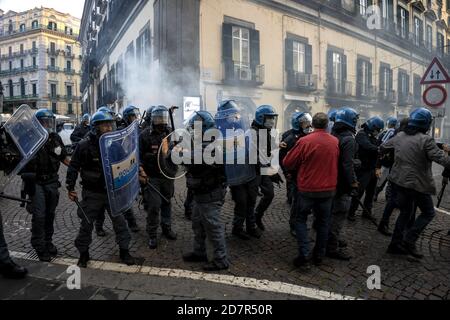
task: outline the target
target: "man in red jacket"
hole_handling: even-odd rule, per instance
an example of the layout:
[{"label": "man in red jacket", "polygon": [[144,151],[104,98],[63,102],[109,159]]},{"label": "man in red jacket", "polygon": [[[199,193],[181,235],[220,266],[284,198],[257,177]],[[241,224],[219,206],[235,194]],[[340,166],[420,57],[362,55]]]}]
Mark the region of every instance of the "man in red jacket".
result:
[{"label": "man in red jacket", "polygon": [[294,261],[294,265],[298,267],[308,267],[309,247],[307,229],[307,218],[313,209],[316,216],[317,234],[316,243],[313,253],[313,261],[315,265],[320,265],[325,252],[328,236],[333,198],[336,192],[338,173],[339,149],[339,143],[337,138],[326,132],[328,124],[328,116],[323,113],[319,113],[314,116],[312,124],[315,131],[309,135],[300,139],[295,146],[288,154],[283,163],[288,170],[297,171],[298,201],[296,227],[297,240],[299,245],[299,255]]}]

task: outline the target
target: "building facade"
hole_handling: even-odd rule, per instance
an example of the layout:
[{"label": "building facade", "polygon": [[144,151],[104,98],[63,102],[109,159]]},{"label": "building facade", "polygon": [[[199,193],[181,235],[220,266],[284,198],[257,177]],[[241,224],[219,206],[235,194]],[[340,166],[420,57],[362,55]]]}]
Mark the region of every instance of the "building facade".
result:
[{"label": "building facade", "polygon": [[[279,111],[278,129],[288,129],[291,114],[296,111],[326,112],[333,108],[349,106],[359,110],[362,121],[376,114],[385,118],[389,115],[406,116],[414,108],[422,105],[422,93],[425,88],[420,85],[420,80],[432,58],[438,56],[449,67],[450,38],[449,19],[450,1],[434,0],[157,0],[153,1],[135,1],[134,8],[140,4],[148,9],[142,18],[150,26],[150,63],[153,67],[146,83],[147,92],[157,87],[159,92],[172,99],[171,104],[183,105],[183,97],[200,97],[202,108],[214,113],[218,100],[234,98],[251,118],[258,105],[271,104]],[[98,95],[91,95],[91,107],[97,105],[94,101],[116,104],[119,97],[125,102],[128,90],[123,91],[123,85],[114,87],[114,83],[128,83],[130,77],[110,53],[106,53],[113,62],[95,60],[97,73],[90,73],[91,86],[82,86],[94,92],[106,92],[106,99],[99,101]],[[137,19],[119,22],[121,32],[133,30],[135,41],[121,48],[122,54],[131,53],[137,58],[139,26],[135,26]],[[437,124],[439,136],[448,128],[445,118],[439,118]],[[155,102],[151,95],[145,103],[151,105],[164,99],[154,94]],[[97,1],[106,6],[106,12],[110,5],[121,1]],[[105,52],[97,39],[95,50]],[[83,21],[94,15],[86,10]],[[184,118],[182,109],[177,116],[180,121]]]},{"label": "building facade", "polygon": [[81,109],[80,89],[81,81],[81,48],[78,39],[80,20],[68,14],[61,13],[53,9],[41,7],[22,12],[16,12],[10,11],[6,13],[0,11],[0,80],[4,89],[4,113],[11,113],[22,104],[27,104],[35,108],[49,108],[55,113],[75,118],[80,115]]}]

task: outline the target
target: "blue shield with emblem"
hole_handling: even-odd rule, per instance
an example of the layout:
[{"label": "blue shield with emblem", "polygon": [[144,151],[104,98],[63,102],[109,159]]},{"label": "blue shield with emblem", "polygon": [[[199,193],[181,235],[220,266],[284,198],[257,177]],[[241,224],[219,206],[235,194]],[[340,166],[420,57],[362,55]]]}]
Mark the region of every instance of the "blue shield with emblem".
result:
[{"label": "blue shield with emblem", "polygon": [[244,184],[256,178],[256,169],[255,165],[250,163],[249,158],[250,140],[249,133],[250,123],[249,119],[240,112],[239,108],[234,101],[226,101],[219,106],[218,111],[215,117],[215,122],[222,135],[223,143],[223,152],[226,176],[228,186],[235,186]]},{"label": "blue shield with emblem", "polygon": [[112,216],[117,216],[122,214],[131,208],[135,199],[138,197],[140,187],[138,178],[139,170],[139,129],[137,121],[125,129],[119,131],[115,131],[102,135],[100,139],[100,148],[103,168],[110,207]]},{"label": "blue shield with emblem", "polygon": [[21,105],[8,121],[3,126],[7,134],[5,138],[7,141],[1,143],[11,149],[11,154],[18,159],[11,168],[1,173],[0,192],[3,192],[4,188],[26,165],[38,152],[41,149],[48,139],[48,132],[40,123],[34,114],[35,112],[27,105]]}]

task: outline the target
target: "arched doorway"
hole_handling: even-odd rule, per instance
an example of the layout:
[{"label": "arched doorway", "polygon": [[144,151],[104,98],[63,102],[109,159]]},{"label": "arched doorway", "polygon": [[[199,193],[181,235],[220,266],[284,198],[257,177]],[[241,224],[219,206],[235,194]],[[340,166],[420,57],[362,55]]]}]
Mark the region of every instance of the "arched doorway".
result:
[{"label": "arched doorway", "polygon": [[310,112],[311,108],[308,106],[306,102],[302,101],[293,101],[289,103],[289,104],[286,108],[284,114],[284,125],[283,127],[284,131],[290,130],[291,128],[291,120],[292,114],[296,113],[297,112]]}]

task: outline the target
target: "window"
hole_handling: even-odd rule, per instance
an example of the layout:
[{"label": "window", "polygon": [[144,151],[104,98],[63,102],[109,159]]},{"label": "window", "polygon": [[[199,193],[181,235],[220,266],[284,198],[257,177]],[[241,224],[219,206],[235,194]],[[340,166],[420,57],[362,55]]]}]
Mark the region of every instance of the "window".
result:
[{"label": "window", "polygon": [[56,84],[51,84],[51,93],[50,93],[52,98],[56,98],[57,94],[56,89]]},{"label": "window", "polygon": [[232,46],[233,54],[232,59],[234,62],[235,69],[250,69],[250,33],[248,29],[243,28],[234,26],[232,30],[232,35],[233,39]]},{"label": "window", "polygon": [[422,87],[420,83],[421,81],[421,77],[418,75],[414,75],[414,99],[416,104],[420,104],[422,100]]},{"label": "window", "polygon": [[71,61],[67,61],[66,63],[67,71],[71,71],[72,67],[71,69]]},{"label": "window", "polygon": [[55,53],[56,51],[56,44],[53,42],[51,42],[50,45],[50,49],[51,53]]},{"label": "window", "polygon": [[25,32],[26,28],[25,29],[25,24],[21,24],[20,27],[20,32]]},{"label": "window", "polygon": [[347,59],[343,52],[338,51],[334,50],[328,50],[327,55],[327,82],[328,90],[332,93],[337,93],[341,94],[346,92],[347,68]]},{"label": "window", "polygon": [[442,56],[444,55],[444,44],[445,46],[444,39],[444,35],[442,33],[438,32],[437,35],[437,49],[438,53]]},{"label": "window", "polygon": [[55,114],[57,114],[57,103],[56,102],[52,102],[52,112]]},{"label": "window", "polygon": [[138,62],[146,62],[150,61],[150,51],[151,47],[150,40],[150,31],[149,27],[146,27],[144,31],[141,34],[136,41],[137,48],[136,52]]},{"label": "window", "polygon": [[67,93],[67,97],[70,98],[72,97],[72,86],[67,86],[66,89]]},{"label": "window", "polygon": [[21,78],[20,81],[20,92],[21,96],[25,96],[26,92],[25,91],[25,82],[23,78]]},{"label": "window", "polygon": [[427,29],[426,44],[426,48],[431,51],[432,49],[432,41],[433,35],[432,26],[428,25],[427,24]]},{"label": "window", "polygon": [[12,71],[13,67],[12,69],[12,61],[9,61],[9,71]]},{"label": "window", "polygon": [[54,68],[56,66],[55,62],[55,58],[51,58],[50,61],[50,66]]},{"label": "window", "polygon": [[8,50],[9,54],[9,56],[12,56],[12,47],[10,46]]},{"label": "window", "polygon": [[72,52],[72,46],[68,45],[67,44],[66,49],[67,53],[70,55]]},{"label": "window", "polygon": [[415,45],[420,46],[422,46],[423,38],[423,21],[416,17],[414,19],[414,41]]},{"label": "window", "polygon": [[69,115],[73,114],[73,106],[70,102],[68,105],[68,113]]},{"label": "window", "polygon": [[32,86],[32,93],[34,97],[37,96],[37,87],[36,83],[33,83]]},{"label": "window", "polygon": [[393,86],[392,71],[390,67],[390,65],[382,64],[381,63],[380,70],[380,82],[379,80],[380,90],[381,96],[384,98],[388,97],[389,94],[392,90]]},{"label": "window", "polygon": [[380,3],[382,16],[382,21],[385,28],[389,30],[392,27],[393,23],[393,0],[382,0],[378,3]]},{"label": "window", "polygon": [[293,68],[295,72],[304,73],[305,73],[305,45],[306,44],[295,41],[293,43]]},{"label": "window", "polygon": [[65,30],[65,34],[68,34],[68,27],[66,25]]},{"label": "window", "polygon": [[36,57],[33,57],[32,59],[32,63],[33,67],[36,67]]},{"label": "window", "polygon": [[368,7],[368,0],[359,0],[359,8],[360,8],[359,12],[361,16],[366,16]]},{"label": "window", "polygon": [[407,71],[399,70],[398,79],[398,87],[399,103],[405,104],[407,102],[407,98],[409,95],[410,90],[409,87],[409,75],[405,72]]},{"label": "window", "polygon": [[20,61],[20,66],[23,71],[24,68],[24,61],[22,58]]},{"label": "window", "polygon": [[9,95],[11,98],[14,97],[14,89],[12,80],[10,80],[8,81],[9,91]]},{"label": "window", "polygon": [[38,27],[38,21],[36,20],[35,19],[32,23],[32,29],[37,29]]},{"label": "window", "polygon": [[372,65],[369,61],[365,59],[359,58],[357,61],[357,95],[360,96],[366,97],[370,95],[371,91],[372,83]]},{"label": "window", "polygon": [[408,38],[409,34],[409,12],[404,8],[400,6],[398,6],[398,10],[397,11],[398,15],[399,35],[403,38]]},{"label": "window", "polygon": [[36,50],[36,41],[33,41],[32,44],[32,49],[35,50]]},{"label": "window", "polygon": [[48,29],[51,30],[57,31],[57,24],[55,22],[51,21],[48,23]]}]

